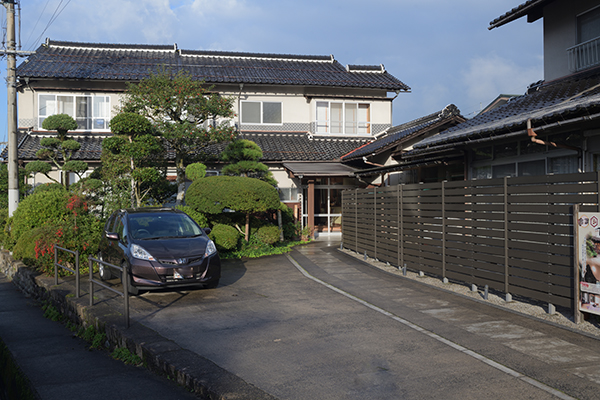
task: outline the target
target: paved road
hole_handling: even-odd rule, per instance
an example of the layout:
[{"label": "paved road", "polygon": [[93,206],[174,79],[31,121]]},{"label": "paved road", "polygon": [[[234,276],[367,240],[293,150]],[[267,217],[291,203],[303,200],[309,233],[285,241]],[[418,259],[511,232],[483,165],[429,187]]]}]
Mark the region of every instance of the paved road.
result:
[{"label": "paved road", "polygon": [[145,294],[132,300],[132,318],[185,348],[207,358],[252,384],[281,399],[477,399],[486,398],[499,399],[600,398],[600,341],[410,281],[373,268],[341,253],[324,241],[297,248],[289,255],[225,263],[222,283],[217,289]]},{"label": "paved road", "polygon": [[[12,356],[35,388],[35,395],[44,400],[84,399],[89,400],[122,399],[150,399],[173,400],[196,399],[196,397],[174,383],[155,375],[143,368],[126,365],[113,359],[106,352],[95,350],[90,352],[89,344],[74,336],[64,325],[45,318],[39,304],[24,295],[0,272],[0,341],[7,346]],[[4,399],[2,382],[0,384],[0,398]],[[0,363],[0,368],[6,366]]]}]

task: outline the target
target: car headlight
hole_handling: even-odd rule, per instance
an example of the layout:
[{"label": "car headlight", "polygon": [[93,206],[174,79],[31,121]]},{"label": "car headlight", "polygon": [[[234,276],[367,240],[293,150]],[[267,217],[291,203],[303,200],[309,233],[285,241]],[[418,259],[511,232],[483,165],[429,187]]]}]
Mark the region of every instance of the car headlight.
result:
[{"label": "car headlight", "polygon": [[133,257],[139,259],[143,260],[156,261],[154,257],[148,253],[145,249],[138,245],[134,244],[133,243],[131,249],[132,255]]},{"label": "car headlight", "polygon": [[207,257],[217,252],[216,246],[212,240],[209,240],[207,243],[205,254],[204,256]]}]

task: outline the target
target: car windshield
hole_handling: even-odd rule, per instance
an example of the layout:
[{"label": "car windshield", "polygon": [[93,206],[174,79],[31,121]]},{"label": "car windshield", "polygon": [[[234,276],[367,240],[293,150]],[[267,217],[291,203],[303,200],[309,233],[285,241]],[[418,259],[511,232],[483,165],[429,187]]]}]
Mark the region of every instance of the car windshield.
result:
[{"label": "car windshield", "polygon": [[156,239],[167,238],[190,237],[198,236],[204,233],[193,220],[185,214],[173,213],[147,213],[145,214],[129,214],[129,230],[130,234],[133,239]]}]

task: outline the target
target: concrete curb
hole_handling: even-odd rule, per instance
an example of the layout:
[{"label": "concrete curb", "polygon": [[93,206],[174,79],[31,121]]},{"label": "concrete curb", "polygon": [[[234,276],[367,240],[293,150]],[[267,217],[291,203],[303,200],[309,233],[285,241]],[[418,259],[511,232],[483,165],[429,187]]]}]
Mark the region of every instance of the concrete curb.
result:
[{"label": "concrete curb", "polygon": [[[89,308],[89,299],[83,290],[79,299],[75,298],[74,279],[59,279],[59,286],[54,285],[54,278],[41,275],[18,260],[14,260],[10,253],[3,250],[0,254],[0,270],[28,297],[43,301],[51,301],[68,319],[84,326],[94,325],[100,332],[105,331],[107,338],[107,348],[125,347],[142,358],[146,368],[159,375],[167,377],[204,399],[223,400],[251,399],[256,400],[277,400],[273,396],[250,384],[207,359],[181,347],[176,343],[160,335],[156,332],[136,322],[132,322],[130,327],[126,328],[123,319],[123,315],[102,302]],[[81,286],[86,287],[87,282]]]}]

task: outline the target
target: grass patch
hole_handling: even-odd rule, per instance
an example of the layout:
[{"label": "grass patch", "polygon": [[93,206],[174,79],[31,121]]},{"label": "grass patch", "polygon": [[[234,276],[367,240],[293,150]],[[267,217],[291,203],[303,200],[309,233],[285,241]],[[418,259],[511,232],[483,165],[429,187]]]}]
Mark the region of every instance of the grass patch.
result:
[{"label": "grass patch", "polygon": [[120,361],[126,364],[138,366],[142,365],[142,360],[138,355],[131,353],[127,348],[122,347],[118,348],[115,348],[111,355],[115,359]]}]

